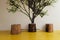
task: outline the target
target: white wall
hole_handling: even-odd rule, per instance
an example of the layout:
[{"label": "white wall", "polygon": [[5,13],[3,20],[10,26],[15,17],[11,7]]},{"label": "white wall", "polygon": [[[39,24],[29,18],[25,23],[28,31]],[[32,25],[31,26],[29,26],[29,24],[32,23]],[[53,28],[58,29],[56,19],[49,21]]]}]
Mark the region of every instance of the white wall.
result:
[{"label": "white wall", "polygon": [[[10,30],[11,28],[11,24],[21,24],[21,29],[27,29],[28,27],[28,25],[30,22],[29,18],[25,15],[19,12],[14,13],[16,14],[8,13],[8,10],[6,9],[7,7],[7,2],[6,4],[7,0],[0,0],[0,30]],[[35,20],[36,25],[37,23],[37,29],[43,30],[45,24],[48,23],[52,23],[54,26],[54,30],[60,30],[60,0],[58,0],[56,4],[55,3],[53,8],[51,5],[48,9],[47,7],[48,10],[47,15],[45,15],[42,19],[39,15]]]}]

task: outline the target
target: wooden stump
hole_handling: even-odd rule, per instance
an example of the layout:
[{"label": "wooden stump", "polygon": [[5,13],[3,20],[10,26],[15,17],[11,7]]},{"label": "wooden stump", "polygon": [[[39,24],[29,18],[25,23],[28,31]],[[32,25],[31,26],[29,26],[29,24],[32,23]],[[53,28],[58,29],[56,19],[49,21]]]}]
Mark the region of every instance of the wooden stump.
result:
[{"label": "wooden stump", "polygon": [[28,27],[28,32],[36,32],[36,24],[29,24]]},{"label": "wooden stump", "polygon": [[46,24],[46,32],[53,32],[53,24]]},{"label": "wooden stump", "polygon": [[11,34],[19,34],[21,31],[21,25],[19,24],[12,24],[11,27]]}]

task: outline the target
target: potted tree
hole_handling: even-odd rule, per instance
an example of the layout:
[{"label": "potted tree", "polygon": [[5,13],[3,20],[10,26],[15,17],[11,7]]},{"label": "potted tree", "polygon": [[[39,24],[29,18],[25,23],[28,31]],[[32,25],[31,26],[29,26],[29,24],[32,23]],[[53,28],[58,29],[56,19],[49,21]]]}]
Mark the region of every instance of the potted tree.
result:
[{"label": "potted tree", "polygon": [[[9,9],[8,7],[9,11],[10,12],[14,12],[19,11],[26,15],[27,16],[28,16],[31,22],[31,24],[29,24],[29,31],[31,31],[33,29],[35,29],[35,30],[32,31],[36,31],[36,23],[35,25],[34,21],[35,19],[39,14],[41,18],[42,17],[46,14],[47,10],[45,13],[43,10],[45,7],[50,5],[55,1],[53,0],[8,0],[8,3],[10,7]],[[26,8],[27,8],[27,9],[26,10]],[[32,15],[31,16],[31,14],[32,14]],[[30,28],[31,28],[31,29],[30,29]]]}]

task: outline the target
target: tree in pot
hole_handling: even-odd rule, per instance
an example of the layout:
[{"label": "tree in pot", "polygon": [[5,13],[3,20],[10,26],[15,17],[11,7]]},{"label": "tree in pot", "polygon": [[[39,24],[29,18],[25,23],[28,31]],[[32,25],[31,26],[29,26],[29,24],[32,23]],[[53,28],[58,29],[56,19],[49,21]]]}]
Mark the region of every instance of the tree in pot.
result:
[{"label": "tree in pot", "polygon": [[[27,16],[28,16],[31,22],[31,24],[29,24],[29,28],[32,28],[28,30],[31,31],[33,29],[35,29],[35,30],[32,31],[36,31],[36,23],[35,25],[34,21],[35,19],[39,14],[42,18],[46,13],[48,11],[44,12],[43,10],[45,7],[50,5],[56,0],[8,0],[8,3],[10,7],[8,8],[9,12],[14,12],[19,11],[26,15]],[[31,14],[32,14],[32,15],[31,16]],[[35,26],[35,27],[34,28],[34,26]]]}]

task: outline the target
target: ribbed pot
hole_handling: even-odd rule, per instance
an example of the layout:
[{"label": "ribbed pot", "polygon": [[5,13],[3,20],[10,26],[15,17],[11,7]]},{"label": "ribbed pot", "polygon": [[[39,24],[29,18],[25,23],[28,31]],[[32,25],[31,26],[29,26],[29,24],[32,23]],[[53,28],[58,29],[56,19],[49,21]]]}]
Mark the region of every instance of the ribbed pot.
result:
[{"label": "ribbed pot", "polygon": [[46,32],[53,32],[53,24],[46,24]]}]

